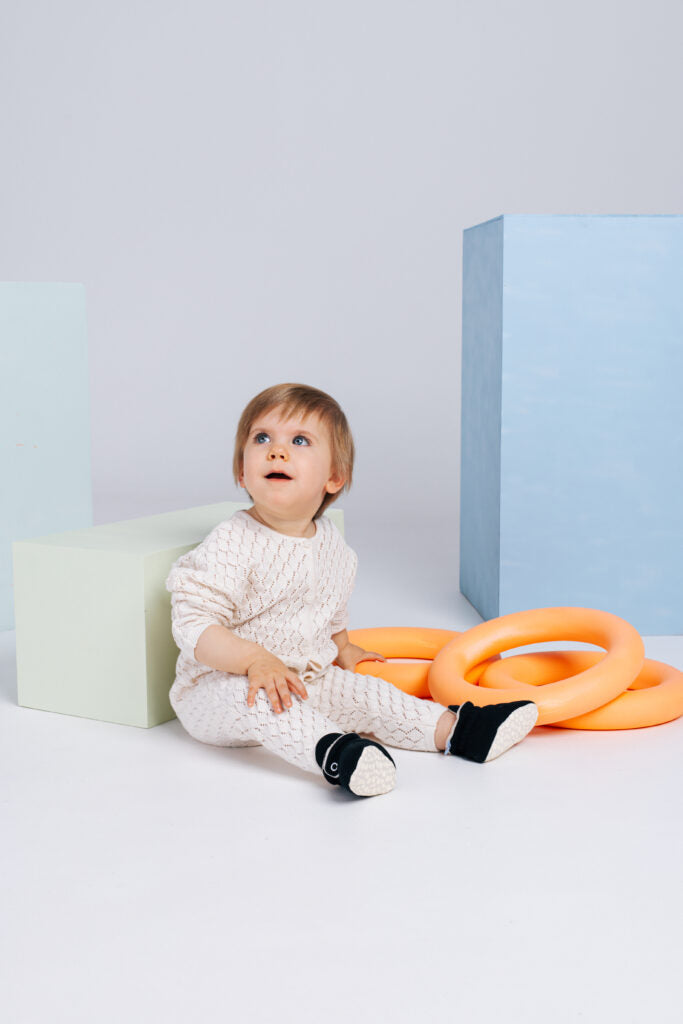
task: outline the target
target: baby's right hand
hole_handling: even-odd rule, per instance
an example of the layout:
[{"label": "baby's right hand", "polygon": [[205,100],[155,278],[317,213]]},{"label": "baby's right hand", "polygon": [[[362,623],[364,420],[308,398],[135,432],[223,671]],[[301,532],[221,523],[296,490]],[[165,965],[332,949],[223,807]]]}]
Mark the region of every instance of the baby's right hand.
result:
[{"label": "baby's right hand", "polygon": [[289,708],[292,703],[290,695],[290,688],[300,693],[303,698],[307,699],[308,695],[305,687],[299,677],[274,655],[265,651],[264,654],[257,656],[249,666],[247,673],[249,681],[249,687],[247,697],[248,706],[253,706],[258,691],[261,687],[265,688],[275,713],[281,713],[283,709],[281,701]]}]

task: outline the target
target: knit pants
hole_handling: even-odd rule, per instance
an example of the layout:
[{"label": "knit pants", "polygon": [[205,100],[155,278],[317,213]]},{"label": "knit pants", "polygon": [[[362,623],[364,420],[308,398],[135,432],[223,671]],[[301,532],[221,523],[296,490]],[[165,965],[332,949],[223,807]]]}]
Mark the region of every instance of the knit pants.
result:
[{"label": "knit pants", "polygon": [[444,710],[443,705],[408,695],[390,683],[377,677],[358,674],[332,665],[306,684],[308,700],[291,691],[292,706],[276,714],[264,689],[258,689],[253,708],[247,705],[248,677],[230,674],[216,670],[209,672],[190,688],[173,685],[169,700],[184,729],[198,741],[214,745],[235,747],[261,745],[285,760],[309,772],[320,774],[320,769],[315,759],[315,745],[325,734],[353,732],[369,734],[371,738],[391,746],[410,750],[437,751],[434,736],[436,725]]}]

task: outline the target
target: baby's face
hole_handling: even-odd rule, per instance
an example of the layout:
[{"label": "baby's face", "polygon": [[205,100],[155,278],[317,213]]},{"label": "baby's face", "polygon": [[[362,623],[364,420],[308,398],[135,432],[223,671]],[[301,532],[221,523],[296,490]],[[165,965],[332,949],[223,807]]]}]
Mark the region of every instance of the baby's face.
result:
[{"label": "baby's face", "polygon": [[314,514],[327,492],[334,493],[343,486],[343,477],[333,478],[331,468],[332,454],[327,428],[316,416],[310,415],[304,419],[293,417],[283,421],[281,409],[275,409],[259,417],[252,427],[243,452],[243,470],[239,480],[251,496],[255,506],[271,511],[277,515],[304,518]]}]

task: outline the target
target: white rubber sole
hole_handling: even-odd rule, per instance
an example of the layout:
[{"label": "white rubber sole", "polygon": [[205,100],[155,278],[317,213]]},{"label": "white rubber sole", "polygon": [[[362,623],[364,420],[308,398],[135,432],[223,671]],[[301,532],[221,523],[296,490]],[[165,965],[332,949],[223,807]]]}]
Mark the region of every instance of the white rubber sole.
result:
[{"label": "white rubber sole", "polygon": [[356,767],[349,780],[349,789],[357,796],[372,796],[387,793],[395,787],[396,767],[389,758],[376,747],[368,746],[362,751]]},{"label": "white rubber sole", "polygon": [[538,708],[535,704],[531,703],[514,711],[499,727],[485,762],[489,761],[499,756],[524,738],[533,728],[538,718]]}]

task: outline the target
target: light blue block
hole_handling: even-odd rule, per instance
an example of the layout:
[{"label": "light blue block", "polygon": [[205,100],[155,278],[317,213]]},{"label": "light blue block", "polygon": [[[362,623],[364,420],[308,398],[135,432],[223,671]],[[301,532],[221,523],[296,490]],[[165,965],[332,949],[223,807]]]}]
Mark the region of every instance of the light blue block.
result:
[{"label": "light blue block", "polygon": [[89,384],[87,354],[85,291],[81,284],[0,283],[0,434],[2,438],[0,540],[0,630],[14,629],[11,542],[38,535],[92,526],[92,505]]},{"label": "light blue block", "polygon": [[485,619],[528,608],[571,605],[604,609],[625,618],[644,635],[683,634],[683,216],[557,216],[505,215],[464,232],[463,283],[461,520],[460,589]]}]

